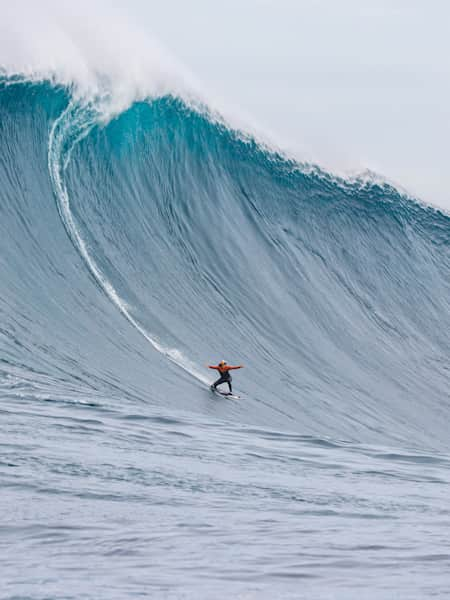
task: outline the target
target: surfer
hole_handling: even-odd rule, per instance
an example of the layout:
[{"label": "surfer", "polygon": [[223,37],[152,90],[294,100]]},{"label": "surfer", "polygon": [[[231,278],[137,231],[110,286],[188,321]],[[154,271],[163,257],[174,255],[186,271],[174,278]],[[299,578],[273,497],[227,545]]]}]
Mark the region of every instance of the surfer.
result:
[{"label": "surfer", "polygon": [[229,394],[232,394],[232,383],[231,385],[232,378],[230,372],[232,370],[243,368],[243,365],[235,366],[228,365],[226,361],[221,360],[218,365],[214,366],[208,365],[208,368],[217,370],[220,374],[220,378],[211,385],[211,389],[216,390],[217,386],[223,383],[227,383],[229,388]]}]

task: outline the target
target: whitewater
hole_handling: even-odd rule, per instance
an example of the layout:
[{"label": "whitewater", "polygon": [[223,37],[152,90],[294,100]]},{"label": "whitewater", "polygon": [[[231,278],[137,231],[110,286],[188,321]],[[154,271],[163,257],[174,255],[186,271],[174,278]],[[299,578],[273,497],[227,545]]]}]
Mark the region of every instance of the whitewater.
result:
[{"label": "whitewater", "polygon": [[[128,73],[125,60],[90,66],[77,59],[68,70],[63,54],[49,66],[39,50],[27,67],[5,60],[0,81],[0,440],[0,589],[2,598],[220,598],[374,599],[448,597],[450,585],[449,490],[450,218],[445,212],[416,200],[380,177],[343,179],[312,163],[300,162],[227,119],[199,94],[193,79],[152,45],[145,58]],[[246,366],[233,377],[241,401],[218,398],[207,388],[215,375],[205,367],[222,359]]]}]

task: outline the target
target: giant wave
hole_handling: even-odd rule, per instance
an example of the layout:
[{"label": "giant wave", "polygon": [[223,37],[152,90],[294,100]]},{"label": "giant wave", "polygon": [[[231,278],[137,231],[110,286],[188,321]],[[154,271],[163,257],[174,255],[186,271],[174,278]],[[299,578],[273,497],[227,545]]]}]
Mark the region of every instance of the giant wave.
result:
[{"label": "giant wave", "polygon": [[[0,270],[1,350],[2,370],[20,389],[27,384],[35,395],[95,397],[95,393],[172,408],[333,438],[439,448],[448,448],[448,426],[443,414],[448,410],[450,305],[450,224],[448,215],[419,204],[385,183],[341,180],[315,167],[302,165],[264,147],[176,97],[164,96],[137,102],[107,121],[93,103],[82,103],[63,87],[4,78],[0,85]],[[211,402],[204,363],[222,358],[245,363],[246,369],[235,378],[246,402],[225,405]]]}]

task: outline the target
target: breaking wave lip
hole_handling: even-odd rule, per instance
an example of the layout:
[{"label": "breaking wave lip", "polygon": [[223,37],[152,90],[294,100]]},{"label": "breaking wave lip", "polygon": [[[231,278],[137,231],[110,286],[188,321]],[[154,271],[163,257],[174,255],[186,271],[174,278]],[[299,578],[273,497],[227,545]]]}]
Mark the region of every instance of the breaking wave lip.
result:
[{"label": "breaking wave lip", "polygon": [[199,113],[218,126],[226,128],[238,139],[249,144],[256,144],[266,154],[289,164],[291,169],[318,176],[332,181],[338,186],[357,185],[362,187],[376,185],[394,190],[401,196],[424,207],[429,207],[444,214],[450,215],[450,210],[419,198],[413,194],[402,184],[368,168],[340,170],[331,168],[324,169],[319,162],[300,158],[296,154],[284,148],[259,124],[255,122],[248,115],[242,116],[236,108],[232,110],[221,104],[219,98],[212,99],[219,107],[215,107],[204,87],[190,73],[183,81],[181,65],[172,65],[166,80],[163,81],[154,76],[147,79],[140,89],[130,89],[125,94],[122,88],[117,89],[110,75],[92,74],[94,82],[87,84],[65,76],[51,69],[25,71],[6,69],[0,65],[0,82],[10,86],[16,83],[47,84],[56,88],[60,87],[66,91],[72,99],[73,106],[84,107],[91,116],[93,127],[97,123],[106,124],[128,110],[135,103],[152,101],[166,96],[178,98],[189,108]]},{"label": "breaking wave lip", "polygon": [[[255,121],[253,115],[244,113],[236,106],[230,106],[212,93],[181,60],[169,51],[153,32],[149,32],[130,12],[101,0],[97,0],[95,8],[89,0],[79,0],[76,4],[60,3],[55,0],[42,0],[37,6],[23,0],[16,0],[13,4],[3,7],[0,25],[0,73],[7,77],[37,82],[46,80],[53,85],[61,85],[70,91],[72,98],[80,102],[95,101],[100,117],[107,120],[121,114],[135,102],[167,95],[173,95],[183,99],[186,104],[206,112],[208,116],[233,129],[245,138],[249,136],[270,152],[275,152],[287,160],[293,160],[303,169],[317,169],[334,177],[336,182],[360,182],[377,183],[393,187],[403,195],[447,213],[450,209],[434,205],[432,198],[420,199],[401,183],[366,169],[350,170],[328,165],[322,169],[320,155],[311,160],[308,152],[291,149],[263,126]],[[25,12],[28,19],[22,19]]]}]

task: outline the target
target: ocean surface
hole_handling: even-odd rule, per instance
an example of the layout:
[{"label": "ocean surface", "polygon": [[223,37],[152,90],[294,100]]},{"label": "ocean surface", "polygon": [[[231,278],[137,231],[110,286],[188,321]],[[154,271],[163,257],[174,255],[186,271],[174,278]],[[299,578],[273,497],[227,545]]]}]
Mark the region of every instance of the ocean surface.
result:
[{"label": "ocean surface", "polygon": [[[420,203],[378,178],[341,179],[313,165],[298,163],[232,128],[203,108],[170,94],[140,101],[106,119],[98,103],[81,101],[66,87],[3,76],[0,89],[0,598],[12,600],[76,599],[121,600],[138,597],[177,599],[400,599],[450,598],[450,216]],[[205,366],[222,360],[246,366],[232,375],[238,400],[218,397],[208,389],[216,374]]]}]

